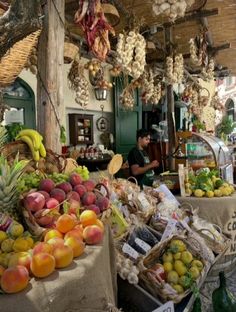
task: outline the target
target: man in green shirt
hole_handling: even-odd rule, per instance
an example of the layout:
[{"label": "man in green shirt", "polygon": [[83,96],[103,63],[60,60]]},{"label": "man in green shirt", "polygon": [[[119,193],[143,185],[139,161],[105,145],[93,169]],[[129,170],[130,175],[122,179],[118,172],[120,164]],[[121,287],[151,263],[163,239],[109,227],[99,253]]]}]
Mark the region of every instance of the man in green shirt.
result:
[{"label": "man in green shirt", "polygon": [[137,131],[137,145],[130,151],[128,156],[128,160],[130,171],[130,175],[135,177],[137,179],[138,183],[142,188],[144,186],[142,185],[152,186],[154,178],[154,171],[153,169],[159,167],[159,163],[156,159],[151,162],[147,153],[145,150],[147,147],[150,141],[150,134],[147,130],[143,129],[141,129]]}]

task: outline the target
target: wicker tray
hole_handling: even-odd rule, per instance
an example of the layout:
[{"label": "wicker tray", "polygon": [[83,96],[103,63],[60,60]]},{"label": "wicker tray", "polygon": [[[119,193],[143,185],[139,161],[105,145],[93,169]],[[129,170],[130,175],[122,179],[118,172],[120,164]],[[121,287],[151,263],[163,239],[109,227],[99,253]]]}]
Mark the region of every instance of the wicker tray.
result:
[{"label": "wicker tray", "polygon": [[188,288],[184,293],[178,294],[170,285],[165,282],[158,281],[151,276],[150,270],[155,264],[159,262],[163,254],[166,250],[169,244],[172,239],[179,239],[183,241],[186,245],[188,250],[193,254],[193,256],[200,260],[204,263],[204,267],[196,281],[198,286],[205,278],[208,272],[213,261],[213,255],[208,257],[209,253],[208,248],[201,241],[198,241],[197,237],[192,237],[194,236],[186,234],[184,235],[175,235],[160,243],[153,248],[146,257],[144,257],[140,263],[139,268],[141,272],[139,276],[140,284],[153,295],[160,298],[164,302],[171,300],[175,303],[179,302],[192,291]]}]

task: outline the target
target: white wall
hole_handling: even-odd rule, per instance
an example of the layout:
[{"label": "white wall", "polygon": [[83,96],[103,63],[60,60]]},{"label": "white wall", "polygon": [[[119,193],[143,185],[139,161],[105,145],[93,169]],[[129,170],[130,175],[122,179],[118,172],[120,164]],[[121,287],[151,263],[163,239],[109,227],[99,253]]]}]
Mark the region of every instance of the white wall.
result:
[{"label": "white wall", "polygon": [[[69,145],[69,133],[68,114],[71,113],[86,113],[94,115],[94,140],[95,144],[101,143],[100,137],[101,133],[96,128],[96,121],[102,114],[100,105],[104,105],[104,117],[108,118],[110,122],[109,130],[114,134],[114,122],[113,111],[112,94],[112,90],[108,91],[108,96],[106,101],[100,101],[96,100],[92,84],[89,84],[89,104],[86,108],[86,110],[82,110],[80,106],[75,102],[75,92],[69,89],[67,77],[71,64],[64,64],[64,95],[65,115],[63,120],[61,121],[63,125],[65,125],[66,130],[67,142],[66,144]],[[36,76],[29,71],[24,69],[20,75],[20,78],[24,80],[32,89],[35,95],[35,101],[37,106],[37,81]],[[110,81],[111,79],[109,73],[110,65],[104,65],[104,79]],[[88,73],[87,69],[84,72],[86,78],[89,80]],[[89,60],[82,58],[80,62],[85,63]]]}]

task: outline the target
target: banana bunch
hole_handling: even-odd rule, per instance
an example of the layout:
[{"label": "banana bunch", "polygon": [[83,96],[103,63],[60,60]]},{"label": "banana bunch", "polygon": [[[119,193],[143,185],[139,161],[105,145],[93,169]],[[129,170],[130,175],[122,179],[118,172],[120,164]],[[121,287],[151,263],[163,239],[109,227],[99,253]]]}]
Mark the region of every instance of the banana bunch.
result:
[{"label": "banana bunch", "polygon": [[40,157],[46,158],[46,150],[42,142],[43,138],[40,134],[40,133],[35,130],[31,129],[22,129],[16,137],[16,139],[18,139],[26,143],[29,147],[33,157],[33,160],[37,162],[40,160]]}]

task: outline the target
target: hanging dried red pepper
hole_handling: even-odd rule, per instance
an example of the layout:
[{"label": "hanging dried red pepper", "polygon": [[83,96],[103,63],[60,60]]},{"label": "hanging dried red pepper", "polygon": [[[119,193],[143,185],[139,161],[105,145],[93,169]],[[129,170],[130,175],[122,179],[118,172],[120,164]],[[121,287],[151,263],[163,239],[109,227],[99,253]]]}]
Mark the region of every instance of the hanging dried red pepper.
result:
[{"label": "hanging dried red pepper", "polygon": [[90,49],[99,60],[105,61],[106,57],[110,50],[109,32],[115,36],[115,30],[109,25],[102,9],[101,2],[100,0],[79,0],[79,8],[75,14],[74,19],[75,23],[81,25],[85,34],[87,43]]}]

